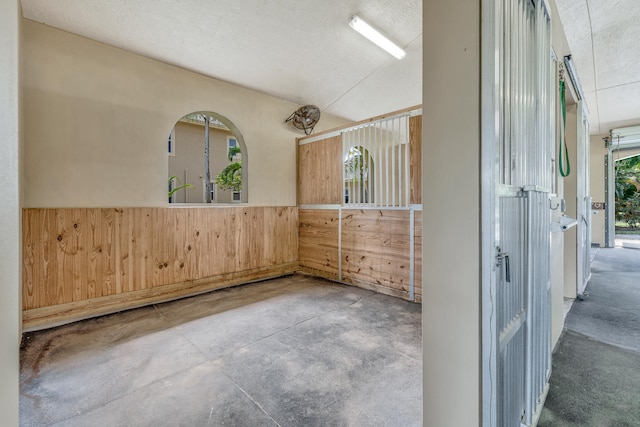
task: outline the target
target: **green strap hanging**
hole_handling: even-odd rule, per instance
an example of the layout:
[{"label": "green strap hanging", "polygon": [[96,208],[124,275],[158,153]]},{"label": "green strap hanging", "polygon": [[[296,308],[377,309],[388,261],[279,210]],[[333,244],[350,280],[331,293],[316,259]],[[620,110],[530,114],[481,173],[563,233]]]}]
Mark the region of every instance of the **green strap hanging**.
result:
[{"label": "green strap hanging", "polygon": [[[560,99],[562,115],[562,120],[563,126],[560,137],[559,152],[559,172],[562,177],[567,177],[570,173],[571,170],[568,149],[566,143],[566,110],[565,87],[565,82],[562,78],[559,83],[560,93]],[[564,169],[563,162],[563,145],[564,147],[564,158],[566,162],[566,170]]]}]

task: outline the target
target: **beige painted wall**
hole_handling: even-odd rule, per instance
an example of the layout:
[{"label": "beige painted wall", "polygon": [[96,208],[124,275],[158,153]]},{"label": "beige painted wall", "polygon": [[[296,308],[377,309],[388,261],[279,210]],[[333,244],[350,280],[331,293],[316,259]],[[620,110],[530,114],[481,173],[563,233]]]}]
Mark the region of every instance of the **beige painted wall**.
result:
[{"label": "beige painted wall", "polygon": [[19,18],[21,14],[18,0],[0,1],[0,70],[0,132],[2,139],[0,162],[0,180],[3,184],[2,199],[0,206],[0,233],[2,237],[0,245],[0,411],[2,418],[2,425],[11,426],[18,425],[19,365],[19,350],[21,334],[21,302],[20,297],[21,265],[20,175],[20,104],[19,81],[20,47]]},{"label": "beige painted wall", "polygon": [[[480,2],[476,0],[452,0],[446,2],[434,1],[424,2],[423,21],[424,32],[423,99],[423,198],[426,207],[423,212],[423,267],[424,415],[424,426],[479,426],[481,413],[481,373],[480,218],[480,186],[468,183],[480,181],[480,109]],[[463,245],[456,237],[465,236]]]},{"label": "beige painted wall", "polygon": [[[296,163],[295,138],[301,136],[282,122],[299,106],[234,85],[210,78],[24,19],[23,24],[24,48],[24,113],[27,118],[24,139],[25,148],[24,205],[30,207],[167,206],[166,183],[168,174],[166,154],[166,138],[176,121],[192,111],[213,111],[227,118],[236,125],[244,137],[250,162],[248,189],[250,205],[296,205]],[[347,121],[324,114],[317,127],[317,131],[342,125]]]}]

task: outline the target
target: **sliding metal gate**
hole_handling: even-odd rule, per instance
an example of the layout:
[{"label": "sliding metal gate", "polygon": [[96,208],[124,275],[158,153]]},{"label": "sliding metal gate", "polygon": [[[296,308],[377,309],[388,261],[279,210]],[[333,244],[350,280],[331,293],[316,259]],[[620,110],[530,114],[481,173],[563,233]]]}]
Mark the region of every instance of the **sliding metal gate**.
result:
[{"label": "sliding metal gate", "polygon": [[493,159],[485,159],[495,179],[492,205],[495,210],[491,225],[494,232],[495,269],[490,281],[491,285],[483,300],[484,326],[494,330],[492,338],[484,334],[484,380],[492,383],[484,388],[484,425],[509,427],[530,426],[535,422],[547,389],[551,363],[550,240],[550,209],[549,196],[553,174],[552,160],[554,148],[553,122],[555,107],[555,73],[551,58],[550,14],[544,0],[496,0],[492,13],[496,30],[493,36],[497,54],[486,67],[495,69],[492,76],[495,87],[493,106],[495,120],[484,125],[498,125],[491,136],[494,142]]},{"label": "sliding metal gate", "polygon": [[531,425],[533,415],[538,411],[550,373],[551,350],[550,345],[550,275],[549,266],[550,248],[549,243],[550,227],[549,198],[547,192],[525,187],[513,189],[513,194],[500,196],[499,207],[501,220],[498,261],[500,270],[496,291],[498,336],[498,425],[507,426]]}]

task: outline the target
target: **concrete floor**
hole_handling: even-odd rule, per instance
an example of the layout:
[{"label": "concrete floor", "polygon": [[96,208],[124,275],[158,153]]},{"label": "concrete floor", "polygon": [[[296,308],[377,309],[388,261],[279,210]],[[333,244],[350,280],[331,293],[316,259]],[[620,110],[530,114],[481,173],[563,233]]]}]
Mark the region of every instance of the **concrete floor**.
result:
[{"label": "concrete floor", "polygon": [[589,427],[611,427],[640,426],[640,250],[623,248],[607,249],[600,248],[597,252],[592,264],[592,277],[587,287],[588,297],[575,301],[566,319],[565,328],[553,356],[552,374],[550,380],[550,389],[538,427],[572,426]]},{"label": "concrete floor", "polygon": [[223,290],[173,302],[128,311],[47,330],[25,334],[21,351],[20,425],[25,426],[163,426],[174,425],[195,426],[214,425],[243,426],[416,426],[422,425],[422,373],[421,306],[361,289],[341,285],[310,277],[296,275],[289,277]]}]

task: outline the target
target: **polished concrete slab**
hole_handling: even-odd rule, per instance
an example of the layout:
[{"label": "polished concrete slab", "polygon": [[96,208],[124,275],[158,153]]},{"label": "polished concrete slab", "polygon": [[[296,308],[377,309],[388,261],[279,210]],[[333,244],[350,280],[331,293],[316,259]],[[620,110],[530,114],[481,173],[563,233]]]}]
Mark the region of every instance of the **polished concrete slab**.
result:
[{"label": "polished concrete slab", "polygon": [[288,277],[218,291],[195,297],[106,316],[48,330],[25,334],[21,351],[20,424],[24,426],[218,425],[247,426],[422,426],[422,372],[421,305],[307,276],[296,275]]},{"label": "polished concrete slab", "polygon": [[640,426],[640,250],[620,248],[601,249],[597,251],[592,264],[592,277],[586,289],[588,293],[584,299],[575,301],[566,319],[565,328],[553,356],[550,389],[538,427],[574,426],[587,427],[607,427]]}]

